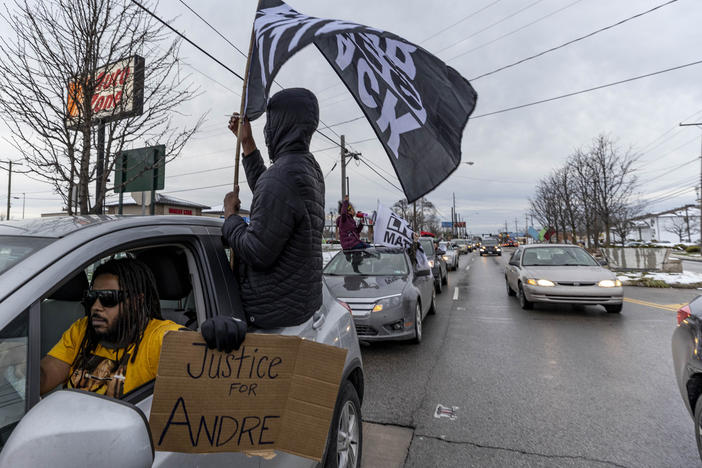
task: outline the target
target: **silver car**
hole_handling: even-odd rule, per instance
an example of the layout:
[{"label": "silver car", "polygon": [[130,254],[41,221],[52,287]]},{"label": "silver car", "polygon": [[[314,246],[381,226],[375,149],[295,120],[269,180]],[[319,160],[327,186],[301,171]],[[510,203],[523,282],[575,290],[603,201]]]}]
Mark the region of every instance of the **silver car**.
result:
[{"label": "silver car", "polygon": [[[195,330],[206,318],[240,309],[238,290],[221,238],[222,219],[180,216],[125,217],[92,216],[0,223],[0,396],[0,466],[158,466],[316,467],[316,462],[281,452],[271,459],[248,457],[242,453],[189,454],[153,451],[146,421],[151,410],[153,381],[117,400],[81,391],[59,390],[39,400],[39,362],[75,320],[85,315],[80,303],[94,266],[107,257],[128,255],[141,259],[154,271],[164,317]],[[361,466],[361,402],[363,397],[364,381],[360,351],[351,313],[324,288],[324,303],[309,321],[297,326],[256,332],[296,336],[348,349],[338,399],[328,437],[324,466]]]},{"label": "silver car", "polygon": [[584,249],[575,245],[543,244],[521,246],[515,251],[505,269],[505,276],[507,293],[511,296],[518,295],[522,309],[531,309],[536,302],[594,305],[603,305],[608,313],[621,313],[623,301],[623,286],[614,273],[604,268]]},{"label": "silver car", "polygon": [[443,259],[445,260],[448,270],[453,271],[457,270],[459,266],[459,259],[460,253],[459,249],[448,242],[443,241],[438,244],[440,249],[444,250]]},{"label": "silver car", "polygon": [[408,255],[403,249],[386,247],[372,247],[364,250],[340,252],[327,265],[324,270],[324,280],[334,296],[351,308],[358,337],[363,341],[402,340],[412,339],[416,344],[422,341],[422,322],[425,316],[436,312],[434,280],[427,264],[424,268],[414,266]]}]

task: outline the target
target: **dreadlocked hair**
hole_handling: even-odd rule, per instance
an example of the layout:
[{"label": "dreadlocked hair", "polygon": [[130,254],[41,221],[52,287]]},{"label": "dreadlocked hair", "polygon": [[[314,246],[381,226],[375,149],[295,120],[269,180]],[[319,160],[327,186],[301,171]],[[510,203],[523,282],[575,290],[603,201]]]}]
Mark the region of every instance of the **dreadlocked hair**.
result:
[{"label": "dreadlocked hair", "polygon": [[[159,298],[153,273],[143,262],[129,257],[119,259],[112,259],[98,266],[92,276],[91,289],[97,277],[104,274],[111,274],[118,278],[119,287],[126,295],[125,300],[119,303],[119,313],[116,325],[116,344],[124,349],[124,354],[118,361],[122,360],[126,354],[130,345],[135,345],[130,360],[133,363],[138,352],[140,343],[147,325],[151,319],[162,319]],[[88,325],[72,367],[75,369],[86,363],[98,345],[100,340],[92,327]],[[86,315],[90,317],[90,309],[86,307]]]}]

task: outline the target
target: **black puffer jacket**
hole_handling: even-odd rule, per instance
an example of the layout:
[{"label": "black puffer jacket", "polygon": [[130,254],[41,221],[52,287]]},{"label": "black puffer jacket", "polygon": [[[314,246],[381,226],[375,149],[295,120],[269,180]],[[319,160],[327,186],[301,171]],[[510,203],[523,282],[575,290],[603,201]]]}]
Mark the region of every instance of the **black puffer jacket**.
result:
[{"label": "black puffer jacket", "polygon": [[316,96],[306,89],[294,88],[280,91],[270,99],[267,109],[267,120],[264,132],[272,165],[267,170],[258,150],[242,159],[249,185],[253,193],[249,226],[238,215],[231,216],[224,222],[223,233],[240,265],[240,282],[243,307],[250,324],[263,328],[297,325],[309,319],[322,303],[322,265],[321,240],[324,223],[324,179],[320,168],[309,149],[311,138],[318,125],[319,113]]}]

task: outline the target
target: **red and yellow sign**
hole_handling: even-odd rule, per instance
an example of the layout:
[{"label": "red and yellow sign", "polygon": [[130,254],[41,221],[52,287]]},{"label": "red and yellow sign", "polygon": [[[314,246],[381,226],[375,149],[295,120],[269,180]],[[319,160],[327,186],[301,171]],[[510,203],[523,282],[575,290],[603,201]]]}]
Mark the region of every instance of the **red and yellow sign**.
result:
[{"label": "red and yellow sign", "polygon": [[[130,116],[142,114],[143,105],[144,58],[137,56],[133,56],[126,59],[115,62],[98,69],[95,78],[96,85],[91,101],[92,117],[95,122],[121,119]],[[84,93],[82,87],[74,82],[70,82],[68,86],[67,112],[70,120],[75,123],[79,122],[83,107]]]}]

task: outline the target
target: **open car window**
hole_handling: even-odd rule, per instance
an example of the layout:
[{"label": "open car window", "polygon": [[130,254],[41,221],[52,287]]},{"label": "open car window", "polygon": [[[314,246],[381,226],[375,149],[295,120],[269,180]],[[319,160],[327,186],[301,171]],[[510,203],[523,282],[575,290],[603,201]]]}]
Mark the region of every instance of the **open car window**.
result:
[{"label": "open car window", "polygon": [[161,315],[164,320],[170,320],[184,327],[196,330],[205,316],[202,293],[193,255],[186,247],[175,245],[158,245],[143,248],[126,250],[100,257],[83,269],[69,275],[61,282],[60,286],[41,301],[40,306],[41,327],[40,340],[40,355],[42,359],[60,341],[64,333],[77,321],[86,316],[86,310],[82,303],[85,291],[89,289],[96,269],[99,265],[111,259],[134,258],[143,262],[153,273],[160,301]]}]

